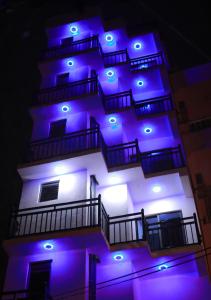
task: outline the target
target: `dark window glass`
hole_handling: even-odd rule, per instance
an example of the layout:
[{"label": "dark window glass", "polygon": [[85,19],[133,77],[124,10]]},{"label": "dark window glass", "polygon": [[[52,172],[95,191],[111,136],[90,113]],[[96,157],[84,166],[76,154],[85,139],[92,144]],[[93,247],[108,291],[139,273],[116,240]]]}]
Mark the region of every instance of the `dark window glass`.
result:
[{"label": "dark window glass", "polygon": [[56,200],[58,198],[59,182],[60,181],[55,181],[57,182],[53,182],[42,184],[41,188],[40,197],[40,202],[43,202],[52,200]]},{"label": "dark window glass", "polygon": [[56,85],[58,86],[67,84],[69,81],[69,73],[65,73],[57,75],[56,81]]},{"label": "dark window glass", "polygon": [[64,135],[65,134],[66,124],[66,119],[63,119],[58,121],[50,123],[50,128],[49,137],[59,137]]}]

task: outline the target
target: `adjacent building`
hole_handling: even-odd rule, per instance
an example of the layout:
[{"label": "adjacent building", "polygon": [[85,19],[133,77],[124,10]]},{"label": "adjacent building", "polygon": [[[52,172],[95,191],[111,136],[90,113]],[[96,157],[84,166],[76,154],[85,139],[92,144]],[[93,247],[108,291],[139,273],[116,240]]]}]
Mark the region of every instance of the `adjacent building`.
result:
[{"label": "adjacent building", "polygon": [[211,288],[206,271],[206,261],[203,256],[200,230],[193,195],[186,165],[186,155],[181,142],[168,74],[168,63],[157,32],[145,32],[131,37],[123,28],[109,27],[98,16],[83,20],[74,20],[70,19],[63,24],[47,27],[48,47],[39,61],[39,67],[42,78],[41,86],[34,105],[29,111],[33,120],[33,128],[30,150],[25,162],[18,167],[18,171],[23,181],[23,187],[19,208],[11,217],[9,237],[3,243],[9,259],[2,299],[102,299],[144,299],[208,299]]}]

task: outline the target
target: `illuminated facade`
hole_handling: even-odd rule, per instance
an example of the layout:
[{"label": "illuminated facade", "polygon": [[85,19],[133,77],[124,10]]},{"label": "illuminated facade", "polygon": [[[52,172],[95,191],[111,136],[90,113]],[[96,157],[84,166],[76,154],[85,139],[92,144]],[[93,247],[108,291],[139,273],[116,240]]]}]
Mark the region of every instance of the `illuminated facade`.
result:
[{"label": "illuminated facade", "polygon": [[[36,104],[30,111],[34,122],[30,152],[25,162],[18,169],[23,181],[23,187],[19,209],[11,218],[9,238],[3,243],[9,260],[2,299],[67,299],[183,299],[205,299],[211,289],[205,272],[203,259],[196,260],[193,251],[200,251],[200,232],[197,221],[196,210],[187,173],[184,154],[179,135],[169,82],[167,61],[157,34],[150,32],[131,37],[122,29],[107,30],[98,17],[87,19],[48,28],[48,47],[39,63],[42,81]],[[147,272],[155,272],[146,276],[116,284],[122,280],[142,275],[138,270],[150,267]],[[177,259],[185,253],[190,263],[173,266],[182,261]],[[139,272],[134,275],[113,281],[108,281],[132,272]]]}]

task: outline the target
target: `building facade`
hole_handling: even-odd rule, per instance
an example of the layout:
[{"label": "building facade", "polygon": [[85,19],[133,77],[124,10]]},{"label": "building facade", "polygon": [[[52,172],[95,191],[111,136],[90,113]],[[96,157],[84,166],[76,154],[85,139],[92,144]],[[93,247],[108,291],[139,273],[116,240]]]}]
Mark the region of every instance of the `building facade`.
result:
[{"label": "building facade", "polygon": [[[210,158],[211,156],[210,133],[211,123],[211,97],[210,99],[211,90],[210,86],[211,82],[211,64],[205,64],[182,71],[174,74],[171,78],[175,102],[177,108],[180,131],[187,158],[187,163],[191,177],[196,204],[197,209],[199,216],[204,246],[208,254],[210,249],[209,248],[211,244],[211,187],[210,189],[211,180],[210,176],[211,162]],[[211,260],[209,254],[206,258],[209,274],[211,276]]]},{"label": "building facade", "polygon": [[17,168],[24,183],[18,211],[14,212],[11,218],[9,236],[4,242],[4,247],[9,259],[2,299],[144,299],[207,299],[211,289],[206,271],[206,263],[203,255],[200,230],[197,219],[196,210],[186,165],[186,160],[178,129],[175,108],[172,100],[168,72],[168,63],[158,35],[152,32],[144,33],[137,36],[129,36],[125,30],[120,28],[107,28],[99,17],[93,17],[86,20],[69,21],[47,29],[48,39],[48,48],[40,59],[39,66],[42,80],[36,103],[30,110],[33,121],[33,129],[29,154],[24,163]]}]

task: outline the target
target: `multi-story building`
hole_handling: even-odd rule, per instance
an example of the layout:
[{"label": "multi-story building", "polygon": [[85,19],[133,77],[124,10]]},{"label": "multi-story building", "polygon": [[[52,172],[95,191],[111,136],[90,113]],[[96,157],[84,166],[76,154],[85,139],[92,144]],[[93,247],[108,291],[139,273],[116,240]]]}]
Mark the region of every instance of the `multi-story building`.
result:
[{"label": "multi-story building", "polygon": [[[211,242],[211,172],[211,148],[210,139],[211,117],[211,86],[211,64],[205,64],[176,73],[171,76],[175,102],[178,112],[180,131],[187,157],[187,165],[191,176],[196,205],[200,221],[204,246],[208,253],[210,252]],[[209,254],[206,257],[209,273],[211,277],[211,258]]]},{"label": "multi-story building", "polygon": [[167,299],[207,299],[211,289],[205,269],[202,247],[195,206],[186,166],[186,161],[177,126],[177,120],[171,96],[171,90],[168,78],[168,64],[158,34],[151,32],[129,37],[124,29],[106,27],[98,16],[86,20],[68,21],[63,24],[54,26],[48,28],[48,47],[39,63],[42,81],[36,104],[29,110],[34,121],[30,152],[25,162],[19,166],[18,171],[23,181],[23,188],[18,211],[14,212],[11,218],[9,237],[3,243],[9,259],[2,299]]}]

